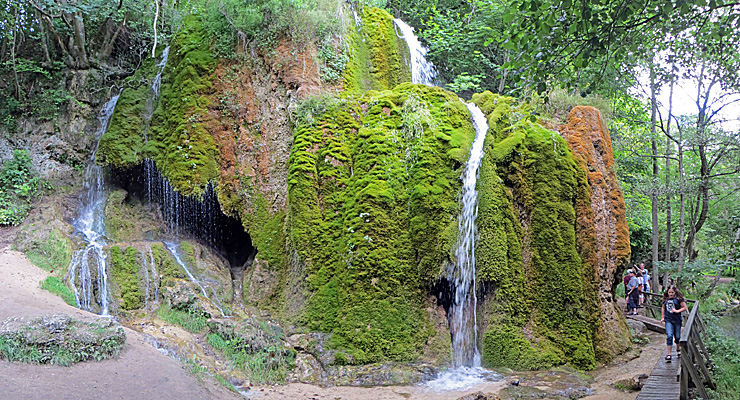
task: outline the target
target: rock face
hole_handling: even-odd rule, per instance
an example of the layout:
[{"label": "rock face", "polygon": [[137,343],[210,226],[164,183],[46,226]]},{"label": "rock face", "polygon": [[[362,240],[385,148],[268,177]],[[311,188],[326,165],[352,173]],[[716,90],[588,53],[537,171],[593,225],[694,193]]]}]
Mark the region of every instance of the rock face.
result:
[{"label": "rock face", "polygon": [[564,125],[558,129],[568,143],[577,161],[587,174],[590,191],[590,205],[591,211],[579,212],[581,244],[595,247],[588,262],[595,267],[597,273],[596,280],[602,315],[602,328],[599,334],[600,348],[607,352],[609,358],[623,351],[629,346],[629,338],[625,330],[625,321],[613,295],[615,289],[619,281],[619,272],[629,263],[630,255],[629,233],[626,220],[624,199],[617,181],[610,135],[600,112],[593,107],[579,106],[572,109]]},{"label": "rock face", "polygon": [[[208,314],[217,315],[201,297],[202,289],[227,306],[277,319],[293,342],[289,347],[279,325],[266,342],[253,342],[256,321],[240,326],[213,325],[210,346],[238,358],[228,343],[240,343],[250,357],[275,350],[285,362],[276,366],[282,377],[294,363],[299,367],[291,380],[349,384],[405,382],[423,379],[436,366],[449,362],[450,334],[445,315],[451,303],[448,270],[458,233],[460,177],[475,134],[467,107],[455,95],[440,88],[412,84],[405,63],[408,50],[396,36],[391,15],[369,7],[360,13],[361,23],[348,33],[348,59],[342,80],[329,84],[323,82],[314,48],[280,41],[274,53],[242,48],[245,61],[219,59],[210,49],[203,23],[196,14],[185,18],[172,43],[158,99],[151,89],[159,58],[149,60],[127,81],[100,147],[97,161],[113,168],[123,190],[113,190],[106,206],[112,294],[117,300],[113,310],[130,316],[164,302],[174,309],[190,309],[197,299]],[[628,330],[611,297],[616,272],[630,257],[623,199],[617,185],[609,136],[597,110],[577,107],[559,135],[529,119],[530,111],[509,98],[485,92],[472,99],[487,115],[489,126],[480,172],[477,258],[478,338],[485,366],[532,370],[566,363],[588,370],[628,346]],[[185,265],[201,280],[204,290],[186,280],[185,271],[160,241],[169,231],[155,207],[144,206],[143,188],[150,184],[141,177],[144,159],[151,160],[178,194],[202,200],[212,184],[219,204],[208,210],[234,216],[249,235],[235,245],[250,249],[250,261],[231,266],[232,259],[187,241],[180,243]],[[343,96],[310,97],[345,89]],[[49,147],[62,148],[63,144],[49,138]]]}]

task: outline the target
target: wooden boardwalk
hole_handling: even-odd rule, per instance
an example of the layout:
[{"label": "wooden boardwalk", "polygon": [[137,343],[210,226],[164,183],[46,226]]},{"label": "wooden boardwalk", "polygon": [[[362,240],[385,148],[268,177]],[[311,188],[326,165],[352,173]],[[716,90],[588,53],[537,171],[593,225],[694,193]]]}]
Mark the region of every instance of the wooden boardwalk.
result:
[{"label": "wooden boardwalk", "polygon": [[667,354],[665,350],[653,369],[648,380],[635,400],[678,400],[680,396],[680,388],[679,379],[680,373],[680,359],[676,357],[675,346],[672,357],[674,359],[669,363],[664,359]]}]

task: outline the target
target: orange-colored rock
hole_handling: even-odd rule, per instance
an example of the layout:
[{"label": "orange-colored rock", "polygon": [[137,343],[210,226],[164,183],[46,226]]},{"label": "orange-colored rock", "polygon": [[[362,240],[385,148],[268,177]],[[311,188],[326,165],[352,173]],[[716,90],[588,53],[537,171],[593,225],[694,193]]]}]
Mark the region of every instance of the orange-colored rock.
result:
[{"label": "orange-colored rock", "polygon": [[599,339],[601,350],[612,356],[622,351],[630,345],[624,318],[615,301],[613,290],[619,282],[619,270],[630,261],[630,246],[628,226],[626,220],[624,199],[617,180],[610,136],[608,130],[599,110],[588,106],[577,106],[571,110],[564,125],[556,127],[569,145],[576,160],[587,173],[591,200],[590,211],[588,205],[582,205],[582,209],[579,213],[579,244],[582,256],[586,256],[590,264],[594,266],[595,281],[598,285],[599,298],[601,305],[603,326]]}]

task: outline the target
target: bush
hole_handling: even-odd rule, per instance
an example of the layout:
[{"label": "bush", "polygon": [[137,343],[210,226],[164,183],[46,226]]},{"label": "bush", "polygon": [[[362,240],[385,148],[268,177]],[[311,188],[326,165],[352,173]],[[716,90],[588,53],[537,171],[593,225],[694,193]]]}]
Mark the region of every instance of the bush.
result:
[{"label": "bush", "polygon": [[710,391],[710,398],[714,400],[727,400],[740,398],[740,342],[735,338],[727,335],[718,327],[716,317],[709,315],[705,315],[704,321],[707,328],[707,332],[705,336],[705,344],[714,365],[712,376],[717,386],[717,391]]},{"label": "bush", "polygon": [[5,163],[0,171],[0,225],[18,225],[26,218],[31,207],[31,203],[37,194],[39,183],[39,179],[32,170],[32,161],[29,153],[25,150],[14,150],[13,155],[13,159],[9,160]]}]

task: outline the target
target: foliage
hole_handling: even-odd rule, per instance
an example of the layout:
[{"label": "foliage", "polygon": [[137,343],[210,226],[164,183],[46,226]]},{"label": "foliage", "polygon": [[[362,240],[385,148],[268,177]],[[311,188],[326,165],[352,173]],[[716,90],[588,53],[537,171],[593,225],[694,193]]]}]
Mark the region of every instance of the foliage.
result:
[{"label": "foliage", "polygon": [[[113,322],[88,322],[73,320],[68,317],[47,316],[27,322],[11,320],[10,324],[16,324],[9,330],[9,322],[5,323],[4,330],[0,337],[0,358],[10,361],[19,361],[28,363],[53,364],[64,366],[69,366],[75,363],[90,360],[98,361],[114,357],[119,353],[125,341],[125,334],[121,326]],[[52,331],[44,324],[53,323],[56,329]]]},{"label": "foliage", "polygon": [[205,28],[215,40],[214,46],[218,56],[234,57],[236,49],[243,48],[244,52],[255,45],[266,52],[274,50],[280,38],[286,36],[292,41],[305,45],[311,43],[321,43],[335,34],[341,35],[343,28],[341,17],[341,2],[334,0],[219,0],[214,2],[204,1],[192,1],[193,5],[204,10],[202,14]]},{"label": "foliage", "polygon": [[41,288],[50,292],[62,298],[67,304],[71,306],[76,307],[77,305],[74,294],[64,282],[55,276],[50,276],[41,282]]},{"label": "foliage", "polygon": [[176,309],[165,304],[159,307],[157,314],[158,318],[164,321],[181,327],[190,332],[196,333],[203,332],[207,327],[207,321],[210,317],[210,315],[204,311],[192,306],[184,310]]},{"label": "foliage", "polygon": [[713,364],[712,377],[717,386],[717,391],[710,391],[710,398],[714,400],[726,400],[735,399],[740,396],[740,341],[736,338],[726,334],[717,326],[717,318],[710,315],[703,315],[703,320],[707,328],[704,340],[706,346]]},{"label": "foliage", "polygon": [[505,69],[504,65],[514,54],[502,48],[496,39],[491,41],[491,37],[501,37],[505,29],[503,17],[507,2],[484,0],[389,0],[388,5],[396,14],[400,14],[406,22],[417,29],[417,35],[428,48],[427,58],[437,67],[440,81],[447,83],[446,88],[459,94],[463,93],[470,94],[487,90],[495,92],[509,92],[516,82],[516,73]]},{"label": "foliage", "polygon": [[223,332],[212,332],[206,335],[207,342],[214,348],[223,352],[231,362],[233,368],[244,370],[252,383],[258,384],[271,383],[283,383],[291,370],[295,367],[296,351],[279,344],[281,332],[276,336],[267,338],[267,343],[263,346],[250,341],[244,334],[229,333]]},{"label": "foliage", "polygon": [[25,219],[29,212],[34,198],[36,197],[39,186],[39,180],[32,168],[32,160],[27,150],[14,150],[12,159],[5,162],[0,173],[0,225],[18,225]]}]

